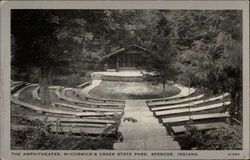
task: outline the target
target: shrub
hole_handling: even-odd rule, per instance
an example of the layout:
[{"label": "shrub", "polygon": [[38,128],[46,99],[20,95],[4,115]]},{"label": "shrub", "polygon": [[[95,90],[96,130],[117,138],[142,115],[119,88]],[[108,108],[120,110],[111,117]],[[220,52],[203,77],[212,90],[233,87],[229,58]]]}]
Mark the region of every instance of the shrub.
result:
[{"label": "shrub", "polygon": [[[11,145],[13,150],[18,147],[23,149],[34,150],[55,150],[53,149],[59,150],[63,149],[64,150],[82,150],[105,149],[113,149],[113,144],[116,140],[122,134],[118,130],[118,126],[120,122],[120,115],[116,115],[118,116],[112,117],[116,120],[115,124],[106,128],[103,133],[96,137],[92,137],[90,136],[82,130],[80,136],[72,133],[73,132],[62,133],[64,134],[55,133],[51,132],[51,124],[46,121],[42,121],[38,120],[32,121],[26,119],[21,116],[12,116],[12,123],[15,123],[31,126],[30,128],[19,131],[11,130]],[[109,137],[109,132],[112,132],[117,138]],[[58,126],[58,130],[60,130],[60,126]]]},{"label": "shrub", "polygon": [[240,127],[234,126],[225,126],[215,130],[211,130],[206,132],[202,137],[202,143],[199,147],[199,149],[218,150],[238,150],[242,149],[242,142],[241,137],[242,139],[242,133],[239,128]]},{"label": "shrub", "polygon": [[189,123],[186,128],[186,135],[194,145],[196,149],[203,150],[238,150],[242,149],[242,127],[238,126],[234,126],[226,125],[217,129],[213,130],[210,130],[203,133],[199,131],[197,127],[193,126]]}]

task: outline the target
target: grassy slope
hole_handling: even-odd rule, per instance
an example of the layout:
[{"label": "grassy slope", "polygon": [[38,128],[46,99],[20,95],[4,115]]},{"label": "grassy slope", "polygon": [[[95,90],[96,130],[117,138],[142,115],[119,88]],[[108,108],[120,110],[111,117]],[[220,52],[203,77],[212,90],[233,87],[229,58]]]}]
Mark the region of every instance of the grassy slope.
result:
[{"label": "grassy slope", "polygon": [[[161,98],[162,96],[162,85],[153,85],[149,83],[143,82],[120,82],[102,81],[100,85],[90,91],[89,94],[93,96],[101,98],[116,99],[140,99],[157,98]],[[167,97],[175,95],[179,93],[180,91],[179,89],[173,86],[166,86],[166,95]]]}]

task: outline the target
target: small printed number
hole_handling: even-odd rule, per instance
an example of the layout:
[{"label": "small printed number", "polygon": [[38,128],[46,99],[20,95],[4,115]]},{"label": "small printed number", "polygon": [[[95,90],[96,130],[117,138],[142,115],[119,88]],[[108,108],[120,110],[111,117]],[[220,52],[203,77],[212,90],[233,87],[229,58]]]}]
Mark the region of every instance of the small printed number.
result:
[{"label": "small printed number", "polygon": [[228,153],[228,155],[233,156],[239,156],[241,154],[239,153]]}]

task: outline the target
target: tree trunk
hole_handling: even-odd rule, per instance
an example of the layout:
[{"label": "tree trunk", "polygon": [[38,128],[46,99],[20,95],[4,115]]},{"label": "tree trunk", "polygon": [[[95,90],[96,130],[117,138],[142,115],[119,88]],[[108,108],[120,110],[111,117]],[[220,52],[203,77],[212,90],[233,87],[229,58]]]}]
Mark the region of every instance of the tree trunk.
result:
[{"label": "tree trunk", "polygon": [[235,101],[237,102],[235,102],[237,106],[236,109],[238,121],[239,119],[242,123],[242,120],[243,116],[242,118],[243,114],[242,116],[243,104],[240,102],[243,102],[243,100],[241,92],[236,92],[236,96]]},{"label": "tree trunk", "polygon": [[39,89],[41,98],[41,104],[46,105],[48,105],[50,102],[49,94],[48,85],[48,72],[49,74],[48,69],[49,71],[48,67],[44,66],[43,65],[40,69],[40,80],[39,84],[40,86],[40,91]]},{"label": "tree trunk", "polygon": [[166,98],[166,91],[165,90],[166,86],[165,85],[167,84],[163,83],[163,98]]},{"label": "tree trunk", "polygon": [[237,91],[232,91],[231,94],[231,104],[229,110],[230,114],[232,117],[238,119],[236,120],[240,120],[241,119],[239,111],[240,113],[241,109],[239,109],[243,106],[240,106],[240,102],[239,93],[235,92]]}]

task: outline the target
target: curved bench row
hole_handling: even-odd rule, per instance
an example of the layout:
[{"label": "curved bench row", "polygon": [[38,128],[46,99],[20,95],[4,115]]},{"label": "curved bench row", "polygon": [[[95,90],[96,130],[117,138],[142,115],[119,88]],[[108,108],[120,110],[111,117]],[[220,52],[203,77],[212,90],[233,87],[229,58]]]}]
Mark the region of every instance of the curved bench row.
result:
[{"label": "curved bench row", "polygon": [[111,99],[96,98],[87,96],[84,96],[80,94],[80,90],[78,89],[73,89],[73,93],[78,97],[86,101],[90,101],[104,103],[114,103],[125,104],[125,100]]},{"label": "curved bench row", "polygon": [[188,102],[195,100],[200,99],[204,97],[204,94],[203,94],[201,95],[200,95],[188,98],[181,99],[177,99],[176,101],[176,99],[167,101],[163,101],[153,102],[148,103],[148,105],[150,108],[159,106],[172,105],[181,103]]},{"label": "curved bench row", "polygon": [[64,100],[68,102],[70,102],[74,104],[76,104],[93,107],[118,107],[123,108],[124,106],[124,105],[109,103],[98,103],[87,101],[85,101],[77,99],[71,97],[67,97],[65,94],[65,93],[67,89],[63,88],[59,88],[57,89],[56,89],[55,93],[60,100]]},{"label": "curved bench row", "polygon": [[15,83],[17,84],[12,84],[11,87],[11,94],[13,94],[19,90],[20,89],[24,87],[28,84],[30,84],[25,82],[20,81],[20,82]]},{"label": "curved bench row", "polygon": [[83,88],[88,86],[91,85],[91,81],[87,81],[89,82],[86,82],[75,87],[79,88]]},{"label": "curved bench row", "polygon": [[[21,92],[29,87],[37,86],[32,91],[33,98],[40,101],[41,99],[39,95],[39,90],[40,88],[38,84],[29,84],[25,83],[25,85],[14,94],[12,95],[11,99],[11,103],[39,113],[44,113],[51,117],[37,116],[22,116],[28,118],[28,120],[34,120],[38,119],[41,120],[45,120],[51,124],[52,124],[51,129],[52,132],[63,133],[67,132],[71,132],[75,134],[84,132],[91,135],[93,134],[96,135],[102,134],[105,129],[110,126],[117,123],[113,118],[113,116],[123,115],[123,108],[117,107],[106,107],[108,108],[102,107],[98,108],[97,106],[93,107],[93,106],[86,107],[64,103],[53,103],[51,104],[59,108],[52,109],[54,108],[45,108],[32,104],[26,103],[18,99]],[[34,126],[29,126],[21,124],[12,124],[11,129],[18,131],[22,131],[31,127],[36,127]],[[49,89],[59,89],[59,86],[49,86]],[[69,88],[65,88],[62,92],[63,96],[67,90],[72,90]],[[74,110],[72,111],[63,109],[63,107],[70,108]],[[111,129],[107,134],[114,134]],[[70,116],[72,118],[66,118]]]},{"label": "curved bench row", "polygon": [[[73,92],[72,93],[81,100],[85,102],[86,101],[88,101],[92,103],[110,103],[114,104],[112,103],[119,105],[124,105],[125,103],[125,101],[123,100],[107,99],[104,99],[91,97],[83,96],[80,94],[79,95],[80,89],[81,87],[81,89],[90,85],[91,84],[90,80],[89,82],[84,83],[78,86],[76,87],[78,88],[67,88],[69,89]],[[39,89],[40,87],[39,86],[33,90],[32,94],[34,99],[36,99],[36,100],[40,101],[41,99],[39,95]],[[50,89],[57,89],[61,86],[49,86]],[[58,95],[62,98],[64,97],[62,96]]]},{"label": "curved bench row", "polygon": [[97,98],[84,95],[86,96],[84,96],[80,94],[80,90],[85,88],[86,87],[92,84],[92,81],[88,81],[90,82],[87,82],[77,86],[74,90],[73,88],[73,93],[78,97],[81,99],[85,100],[86,101],[102,102],[104,103],[108,102],[106,103],[120,103],[125,104],[125,100],[109,99]]},{"label": "curved bench row", "polygon": [[208,105],[197,107],[193,108],[195,107],[190,106],[186,108],[177,109],[173,109],[169,110],[161,111],[154,112],[154,115],[157,117],[159,117],[171,115],[184,113],[199,112],[208,110],[215,109],[226,106],[232,103],[230,101],[226,101],[228,102],[225,102]]},{"label": "curved bench row", "polygon": [[[54,125],[55,126],[50,126],[50,131],[56,133],[66,133],[71,132],[69,133],[77,134],[86,133],[90,135],[98,135],[102,134],[105,130],[105,128],[103,127],[98,127],[100,128],[94,127],[95,128],[91,127],[76,127],[62,126],[58,127]],[[21,125],[17,125],[13,124],[15,125],[11,125],[11,130],[20,131],[28,130],[29,129],[34,127],[36,126]],[[112,131],[108,131],[108,134],[113,134]]]},{"label": "curved bench row", "polygon": [[[203,131],[210,130],[222,127],[226,125],[226,123],[222,122],[217,122],[213,123],[209,123],[201,124],[197,124],[191,125],[195,127],[196,127],[200,130]],[[174,126],[172,127],[172,131],[175,135],[184,133],[186,131],[186,127],[182,125],[183,126]]]},{"label": "curved bench row", "polygon": [[11,81],[11,87],[13,87],[22,83],[25,83],[22,81]]},{"label": "curved bench row", "polygon": [[173,109],[188,107],[193,107],[195,106],[204,104],[204,105],[209,102],[213,102],[219,100],[221,100],[226,97],[230,95],[229,93],[225,93],[225,94],[215,97],[207,99],[201,100],[196,100],[195,96],[192,100],[195,100],[193,101],[188,101],[185,103],[177,104],[179,103],[175,104],[171,103],[170,105],[158,106],[153,107],[155,108],[150,108],[150,110],[155,112],[156,111],[166,110]]},{"label": "curved bench row", "polygon": [[11,98],[11,102],[15,104],[19,105],[28,109],[34,110],[35,111],[39,113],[47,113],[63,115],[69,115],[77,117],[100,117],[113,116],[118,114],[122,114],[122,112],[90,112],[83,112],[65,111],[56,109],[44,108],[37,106],[26,103],[19,100],[15,98]]},{"label": "curved bench row", "polygon": [[166,118],[162,118],[162,123],[165,124],[169,124],[167,125],[171,124],[183,122],[186,122],[190,120],[196,121],[199,120],[211,119],[224,118],[228,118],[229,116],[228,112],[224,112],[226,113],[217,113],[201,114],[197,115],[183,116],[176,117]]},{"label": "curved bench row", "polygon": [[[176,95],[169,97],[164,98],[150,99],[146,100],[147,105],[149,103],[162,101],[177,100],[188,97],[189,96],[195,93],[196,89],[192,88],[190,88],[190,89],[186,94],[182,93],[180,93]],[[185,90],[189,89],[185,87]],[[180,91],[183,92],[187,92],[185,91]]]},{"label": "curved bench row", "polygon": [[37,86],[39,84],[34,84],[26,83],[26,85],[25,85],[14,93],[15,94],[12,94],[13,97],[18,98],[19,98],[20,93],[24,90],[28,88],[33,86]]},{"label": "curved bench row", "polygon": [[71,123],[88,124],[105,124],[103,125],[110,124],[114,124],[116,123],[115,120],[108,119],[88,118],[89,117],[81,118],[73,118],[59,117],[55,117],[47,116],[49,117],[41,116],[32,116],[28,115],[30,116],[21,116],[25,119],[33,121],[37,120],[51,122],[57,122],[59,121],[61,123]]},{"label": "curved bench row", "polygon": [[99,108],[95,107],[85,107],[74,104],[75,105],[64,103],[54,103],[51,105],[55,106],[69,108],[74,109],[81,112],[83,111],[98,112],[123,112],[123,108],[101,108],[97,107]]},{"label": "curved bench row", "polygon": [[[39,94],[40,86],[38,85],[32,92],[32,96],[34,100],[36,100],[41,101],[41,98]],[[56,89],[60,87],[61,86],[50,86],[47,88],[52,89]]]},{"label": "curved bench row", "polygon": [[224,99],[231,95],[228,93],[224,93],[224,94],[217,96],[205,99],[201,99],[205,95],[200,95],[190,98],[178,99],[166,101],[148,102],[148,105],[151,111],[153,112],[154,116],[158,118],[159,122],[166,126],[167,130],[175,134],[180,134],[186,131],[185,125],[189,120],[193,121],[192,126],[196,126],[201,131],[213,129],[226,125],[226,120],[230,117],[229,113],[224,111],[227,106],[232,103],[228,100]]}]

